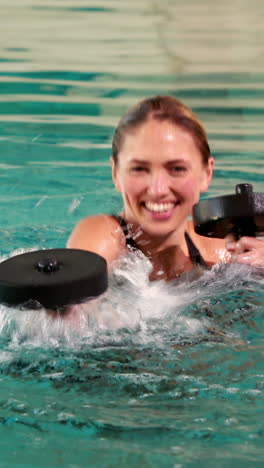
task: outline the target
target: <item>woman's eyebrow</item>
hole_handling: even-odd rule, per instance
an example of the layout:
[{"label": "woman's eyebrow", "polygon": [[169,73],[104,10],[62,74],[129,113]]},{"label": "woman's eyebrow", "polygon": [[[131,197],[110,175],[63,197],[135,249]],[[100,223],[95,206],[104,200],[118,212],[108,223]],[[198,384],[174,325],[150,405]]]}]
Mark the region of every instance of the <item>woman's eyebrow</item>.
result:
[{"label": "woman's eyebrow", "polygon": [[166,161],[170,164],[185,163],[186,163],[186,160],[182,158],[177,158],[173,159]]},{"label": "woman's eyebrow", "polygon": [[[188,160],[187,162],[184,158],[177,158],[173,159],[169,159],[164,161],[163,164],[167,165],[180,164],[188,164]],[[137,164],[150,165],[152,161],[151,160],[147,160],[143,158],[134,158],[129,161],[130,164]]]},{"label": "woman's eyebrow", "polygon": [[130,160],[130,163],[143,164],[149,164],[149,161],[148,161],[144,159],[142,159],[134,158]]}]

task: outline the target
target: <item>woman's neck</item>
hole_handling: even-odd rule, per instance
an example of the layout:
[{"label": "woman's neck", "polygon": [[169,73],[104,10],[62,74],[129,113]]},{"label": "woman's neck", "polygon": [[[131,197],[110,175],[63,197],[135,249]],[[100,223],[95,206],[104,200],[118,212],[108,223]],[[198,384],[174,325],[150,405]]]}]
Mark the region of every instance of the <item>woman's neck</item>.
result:
[{"label": "woman's neck", "polygon": [[144,231],[144,229],[138,225],[131,223],[130,226],[130,232],[135,241],[137,246],[150,260],[153,266],[153,269],[150,275],[150,280],[161,279],[173,279],[184,272],[192,270],[193,266],[189,253],[185,238],[185,232],[188,231],[187,222],[186,224],[176,231],[174,231],[166,236],[156,236],[154,237]]},{"label": "woman's neck", "polygon": [[131,235],[135,241],[137,246],[145,255],[149,257],[155,254],[160,253],[169,248],[176,247],[181,248],[187,255],[188,251],[185,239],[185,232],[188,231],[187,222],[183,225],[176,231],[174,231],[163,236],[154,236],[150,234],[144,230],[144,226],[141,226],[136,223],[130,223],[128,220]]}]

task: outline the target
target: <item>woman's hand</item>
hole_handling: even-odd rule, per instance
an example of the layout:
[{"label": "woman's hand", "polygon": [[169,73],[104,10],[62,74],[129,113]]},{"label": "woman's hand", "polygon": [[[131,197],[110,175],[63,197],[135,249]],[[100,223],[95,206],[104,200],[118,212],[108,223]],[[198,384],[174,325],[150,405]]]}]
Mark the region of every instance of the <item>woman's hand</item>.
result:
[{"label": "woman's hand", "polygon": [[233,237],[229,236],[226,239],[226,248],[231,256],[230,262],[236,262],[245,264],[249,264],[260,267],[264,267],[264,240],[257,239],[253,237],[242,237],[236,242]]}]

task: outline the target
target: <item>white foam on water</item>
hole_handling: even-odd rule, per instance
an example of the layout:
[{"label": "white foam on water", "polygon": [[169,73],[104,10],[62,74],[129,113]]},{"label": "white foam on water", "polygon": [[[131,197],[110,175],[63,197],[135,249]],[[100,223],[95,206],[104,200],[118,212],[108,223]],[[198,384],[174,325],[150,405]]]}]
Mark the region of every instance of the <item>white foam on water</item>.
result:
[{"label": "white foam on water", "polygon": [[[206,307],[215,296],[241,288],[245,281],[251,282],[253,290],[264,284],[264,276],[255,276],[252,269],[248,266],[235,264],[229,265],[217,264],[213,269],[195,277],[187,275],[180,280],[168,283],[163,280],[151,282],[148,277],[152,267],[148,260],[141,252],[127,254],[115,264],[114,272],[110,277],[109,290],[99,298],[80,305],[73,306],[69,315],[53,317],[44,310],[18,310],[0,306],[0,338],[8,340],[10,349],[20,346],[40,346],[44,347],[71,346],[75,347],[87,344],[98,346],[113,343],[121,345],[125,342],[129,341],[136,344],[146,344],[154,342],[161,347],[170,335],[177,341],[177,337],[183,337],[191,341],[197,339],[207,332],[209,328],[214,327],[214,318],[204,315],[192,314],[192,308]],[[24,252],[20,249],[15,254]]]}]

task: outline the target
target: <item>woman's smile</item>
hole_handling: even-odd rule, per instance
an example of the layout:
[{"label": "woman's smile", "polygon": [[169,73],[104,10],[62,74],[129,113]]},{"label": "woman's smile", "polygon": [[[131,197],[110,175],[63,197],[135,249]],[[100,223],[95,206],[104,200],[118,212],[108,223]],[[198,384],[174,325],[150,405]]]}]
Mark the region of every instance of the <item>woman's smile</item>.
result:
[{"label": "woman's smile", "polygon": [[153,219],[162,220],[166,220],[170,218],[173,214],[175,208],[177,204],[176,202],[156,202],[149,201],[145,202],[142,202],[142,206],[148,211],[153,218]]}]

